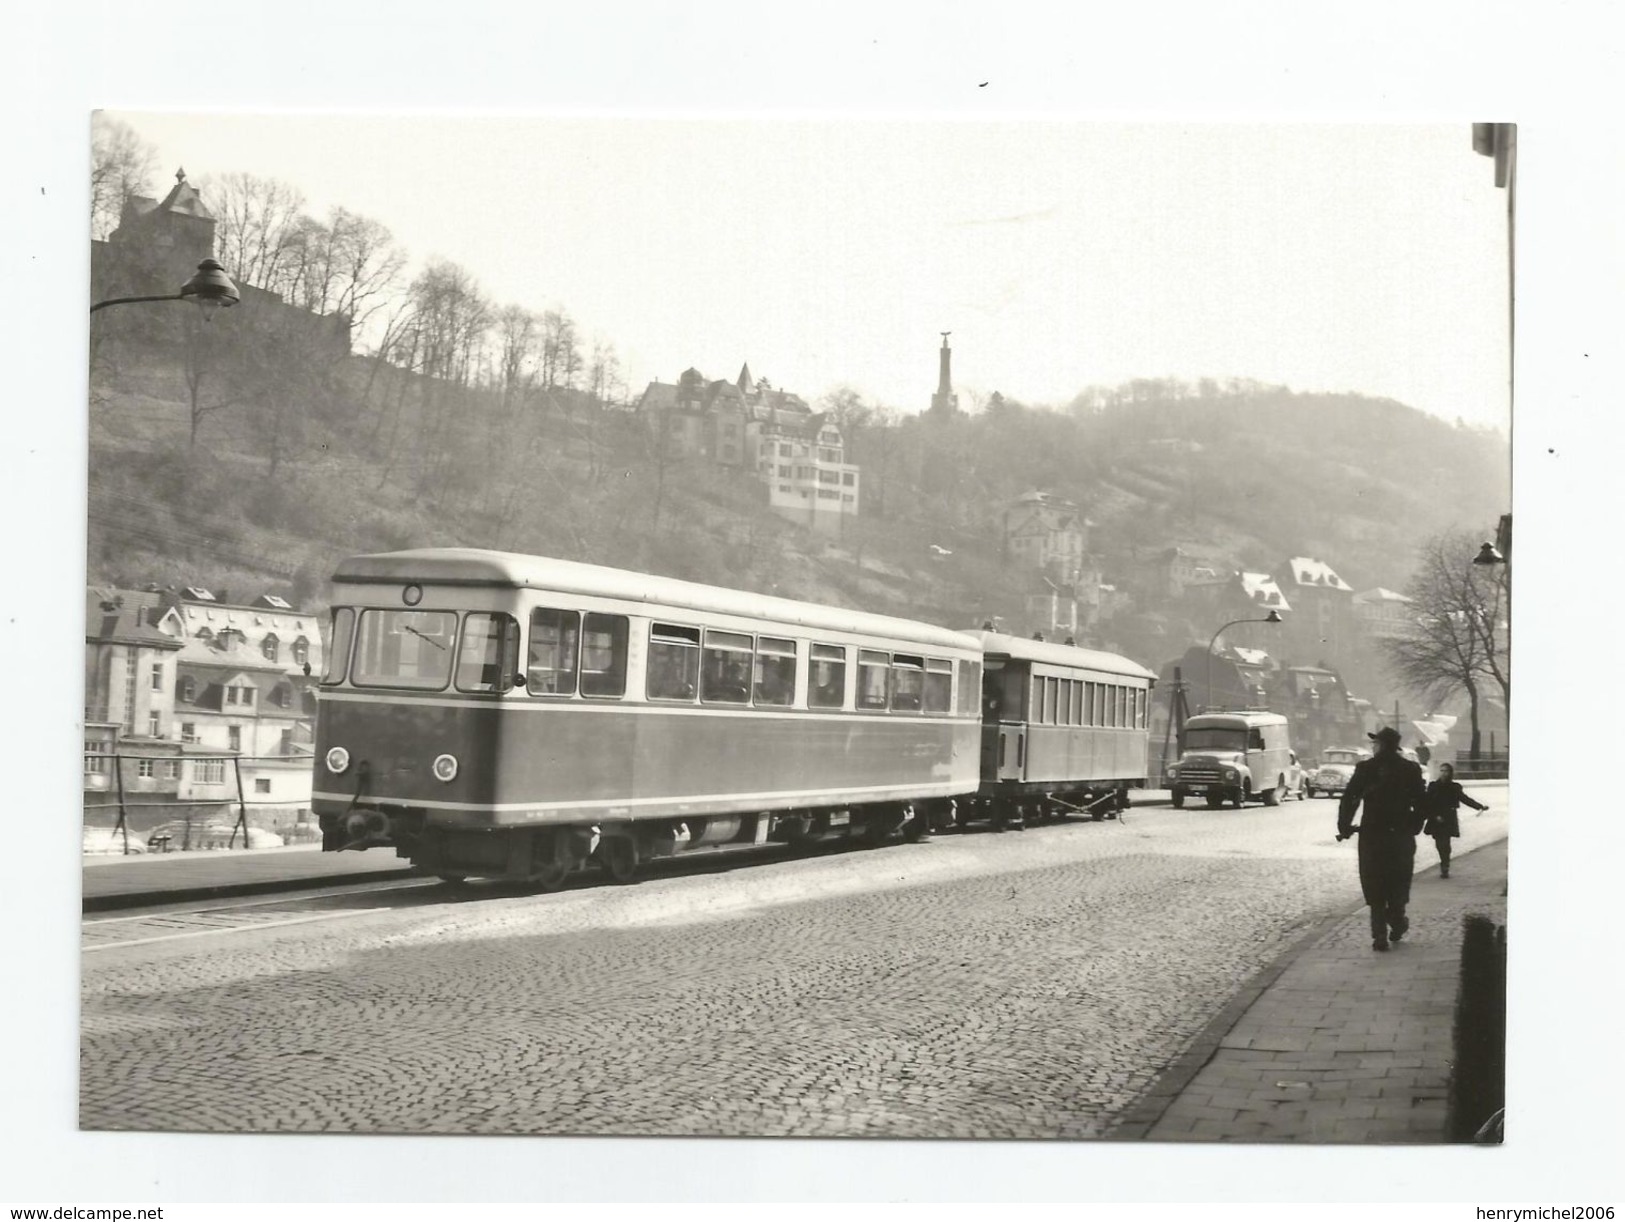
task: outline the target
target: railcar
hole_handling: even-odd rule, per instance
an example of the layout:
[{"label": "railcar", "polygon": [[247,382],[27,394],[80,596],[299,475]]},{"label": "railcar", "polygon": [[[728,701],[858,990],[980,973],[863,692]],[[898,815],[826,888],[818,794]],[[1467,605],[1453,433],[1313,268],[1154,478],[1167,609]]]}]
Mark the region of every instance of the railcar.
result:
[{"label": "railcar", "polygon": [[327,665],[321,682],[313,799],[326,851],[386,847],[449,882],[476,876],[524,880],[551,890],[591,861],[626,882],[646,859],[690,851],[842,837],[914,837],[952,817],[952,799],[979,789],[982,643],[976,636],[908,621],[566,561],[475,549],[424,549],[350,558],[336,572]]},{"label": "railcar", "polygon": [[1148,785],[1148,705],[1156,674],[1139,664],[1115,654],[983,630],[975,634],[983,652],[983,714],[980,788],[973,799],[956,804],[958,821],[987,820],[998,826],[1024,827],[1030,819],[1046,819],[1085,812],[1096,818],[1127,806],[1127,790]]}]

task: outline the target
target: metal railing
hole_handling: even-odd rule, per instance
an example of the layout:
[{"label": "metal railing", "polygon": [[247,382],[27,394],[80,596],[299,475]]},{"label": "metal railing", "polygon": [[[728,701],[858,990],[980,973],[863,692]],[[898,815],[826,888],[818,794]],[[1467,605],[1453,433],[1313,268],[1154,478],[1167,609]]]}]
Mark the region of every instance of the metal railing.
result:
[{"label": "metal railing", "polygon": [[[266,762],[313,761],[313,754],[294,751],[269,755],[213,754],[209,755],[122,751],[115,743],[107,751],[85,750],[84,760],[111,760],[116,799],[103,802],[85,802],[85,811],[117,809],[118,816],[109,834],[122,836],[123,855],[130,855],[129,812],[136,809],[167,808],[187,811],[182,849],[190,848],[192,825],[190,812],[197,808],[237,806],[237,815],[226,845],[228,849],[235,847],[238,831],[242,833],[244,849],[250,847],[250,828],[246,807],[286,806],[297,807],[309,805],[309,798],[281,799],[264,798],[249,804],[243,783],[242,762]],[[171,762],[224,761],[230,759],[236,792],[234,796],[177,798],[172,801],[150,801],[132,800],[125,789],[124,762],[147,760]],[[87,770],[83,776],[88,789],[91,779],[105,774]],[[150,779],[180,782],[178,777]]]}]

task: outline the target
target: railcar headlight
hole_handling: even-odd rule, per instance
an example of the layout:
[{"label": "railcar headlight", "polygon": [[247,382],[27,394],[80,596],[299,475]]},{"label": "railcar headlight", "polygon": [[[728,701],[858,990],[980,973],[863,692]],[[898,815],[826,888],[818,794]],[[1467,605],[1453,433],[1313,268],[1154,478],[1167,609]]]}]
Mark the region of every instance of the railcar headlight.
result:
[{"label": "railcar headlight", "polygon": [[442,782],[450,782],[457,776],[459,767],[458,759],[449,753],[439,755],[433,762],[432,769],[434,776]]},{"label": "railcar headlight", "polygon": [[337,774],[341,774],[346,771],[350,763],[350,754],[344,747],[334,746],[328,751],[325,758],[326,765],[330,772]]}]

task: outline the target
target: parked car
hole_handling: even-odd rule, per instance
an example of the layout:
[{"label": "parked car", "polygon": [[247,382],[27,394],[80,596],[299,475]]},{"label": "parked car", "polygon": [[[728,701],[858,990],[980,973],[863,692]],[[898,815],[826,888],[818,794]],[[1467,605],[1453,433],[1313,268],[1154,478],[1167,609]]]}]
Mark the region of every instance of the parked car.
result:
[{"label": "parked car", "polygon": [[1307,795],[1312,798],[1318,794],[1333,795],[1340,794],[1347,788],[1355,766],[1371,754],[1368,749],[1349,747],[1331,747],[1322,752],[1318,766],[1308,778],[1306,786]]},{"label": "parked car", "polygon": [[1309,774],[1307,769],[1302,765],[1294,750],[1289,752],[1289,760],[1286,772],[1287,785],[1282,798],[1295,797],[1301,800],[1306,798]]}]

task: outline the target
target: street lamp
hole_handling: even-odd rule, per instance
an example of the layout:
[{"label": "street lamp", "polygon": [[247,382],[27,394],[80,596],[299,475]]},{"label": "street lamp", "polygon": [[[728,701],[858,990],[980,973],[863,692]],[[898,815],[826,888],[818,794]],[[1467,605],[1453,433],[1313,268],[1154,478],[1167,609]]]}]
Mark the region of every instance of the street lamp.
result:
[{"label": "street lamp", "polygon": [[1207,677],[1207,696],[1205,710],[1212,708],[1212,663],[1214,650],[1218,637],[1228,628],[1239,624],[1254,623],[1279,624],[1283,621],[1278,611],[1272,609],[1266,617],[1236,619],[1224,624],[1213,634],[1208,647],[1206,663]]},{"label": "street lamp", "polygon": [[[1510,513],[1502,515],[1498,523],[1495,542],[1487,541],[1482,543],[1478,553],[1472,560],[1472,565],[1487,569],[1502,565],[1502,582],[1505,586],[1507,601],[1505,632],[1507,659],[1507,667],[1511,666],[1512,606],[1512,567],[1511,563],[1512,521]],[[1503,681],[1503,689],[1506,705],[1510,705],[1510,683]],[[1493,651],[1494,641],[1486,638],[1486,646]],[[1505,711],[1510,720],[1510,706]],[[1499,592],[1495,596],[1495,601],[1498,606]]]},{"label": "street lamp", "polygon": [[182,300],[195,301],[204,312],[205,319],[210,318],[215,310],[236,304],[240,299],[240,293],[221,265],[215,259],[207,258],[199,263],[197,270],[182,286],[178,294],[137,296],[107,299],[93,304],[90,308],[91,314],[109,306],[133,303]]}]

